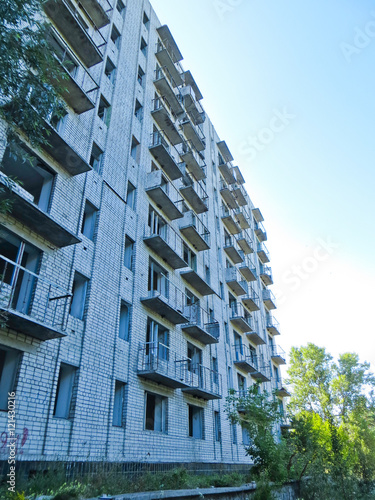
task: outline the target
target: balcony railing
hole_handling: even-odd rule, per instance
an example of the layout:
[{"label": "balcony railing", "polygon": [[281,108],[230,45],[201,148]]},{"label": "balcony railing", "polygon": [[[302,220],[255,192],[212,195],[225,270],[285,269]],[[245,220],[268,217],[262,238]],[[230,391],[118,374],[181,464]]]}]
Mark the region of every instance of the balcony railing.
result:
[{"label": "balcony railing", "polygon": [[241,228],[235,219],[236,219],[232,210],[230,210],[224,205],[222,205],[221,210],[221,217],[222,221],[229,232],[233,235],[241,233]]},{"label": "balcony railing", "polygon": [[185,324],[188,320],[184,313],[184,305],[186,302],[186,296],[182,290],[168,280],[168,278],[162,274],[159,273],[157,285],[153,289],[149,290],[147,296],[140,299],[144,305],[169,321],[174,324]]},{"label": "balcony railing", "polygon": [[183,259],[183,240],[179,234],[170,225],[165,222],[163,226],[159,226],[156,228],[147,226],[145,230],[144,239],[145,244],[149,246],[154,252],[174,269],[188,267],[188,263]]},{"label": "balcony railing", "polygon": [[184,112],[182,102],[183,104],[183,98],[175,83],[171,74],[168,67],[164,66],[164,67],[156,69],[154,73],[154,84],[156,88],[159,92],[161,96],[165,97],[172,110],[176,115],[180,115]]},{"label": "balcony railing", "polygon": [[251,233],[249,231],[243,230],[242,232],[237,235],[236,234],[236,239],[241,250],[246,254],[250,254],[254,252],[254,243],[252,239]]},{"label": "balcony railing", "polygon": [[108,0],[100,0],[102,1],[94,0],[79,0],[82,6],[94,24],[97,28],[101,28],[105,26],[110,23],[109,14],[112,12],[113,8]]},{"label": "balcony railing", "polygon": [[268,250],[264,243],[258,243],[257,249],[257,253],[258,257],[262,264],[264,264],[270,262],[270,259]]},{"label": "balcony railing", "polygon": [[197,151],[203,151],[206,146],[206,139],[203,131],[200,125],[194,125],[190,119],[186,117],[181,123],[181,128],[185,136],[187,141],[191,141]]},{"label": "balcony railing", "polygon": [[184,314],[188,319],[188,324],[182,325],[181,329],[192,337],[206,345],[216,343],[219,341],[220,331],[220,325],[210,314],[196,303],[197,304],[186,305],[184,309]]},{"label": "balcony railing", "polygon": [[185,162],[186,166],[189,171],[197,181],[202,180],[206,178],[206,164],[203,157],[201,153],[199,153],[192,142],[184,139],[182,143],[177,146],[178,151],[181,158],[183,162]]},{"label": "balcony railing", "polygon": [[210,233],[208,229],[199,218],[193,211],[188,211],[184,213],[184,217],[180,221],[180,231],[184,236],[192,245],[197,251],[201,251],[206,250],[210,248]]},{"label": "balcony railing", "polygon": [[174,352],[167,346],[159,342],[148,342],[140,345],[138,355],[138,367],[137,371],[139,376],[161,384],[174,389],[188,387],[190,382],[190,376],[188,370],[188,359],[182,359],[182,357]]},{"label": "balcony railing", "polygon": [[236,182],[240,184],[244,184],[245,182],[245,180],[238,166],[234,166],[236,167],[233,167],[233,172],[235,176],[236,180]]},{"label": "balcony railing", "polygon": [[237,222],[241,228],[243,230],[250,229],[251,227],[251,219],[249,211],[244,207],[241,207],[234,210],[234,214]]},{"label": "balcony railing", "polygon": [[266,286],[274,284],[273,283],[272,269],[268,266],[260,265],[260,277]]},{"label": "balcony railing", "polygon": [[179,183],[178,186],[181,194],[190,205],[197,214],[198,214],[208,211],[208,196],[201,182],[202,181],[197,181],[190,175],[186,172],[184,176]]},{"label": "balcony railing", "polygon": [[266,319],[266,327],[268,332],[272,335],[280,335],[280,330],[279,323],[271,314],[267,314]]},{"label": "balcony railing", "polygon": [[188,85],[181,88],[181,93],[183,97],[185,108],[189,115],[195,125],[202,124],[205,120],[206,116],[202,106],[198,100],[197,102],[192,86]]},{"label": "balcony railing", "polygon": [[256,222],[260,222],[264,221],[263,215],[262,214],[259,208],[253,208],[252,211],[254,218]]},{"label": "balcony railing", "polygon": [[183,201],[179,191],[175,188],[173,184],[165,180],[161,170],[156,170],[147,174],[146,185],[146,191],[148,195],[170,220],[174,220],[183,217],[182,208]]},{"label": "balcony railing", "polygon": [[247,312],[242,304],[238,302],[232,302],[229,307],[230,307],[230,320],[234,326],[238,329],[243,333],[249,332],[253,330],[253,319],[250,314]]},{"label": "balcony railing", "polygon": [[260,382],[269,382],[271,379],[271,372],[269,364],[266,363],[263,357],[264,356],[258,355],[258,369],[254,372],[251,373],[252,378]]},{"label": "balcony railing", "polygon": [[253,373],[258,371],[258,358],[255,352],[251,350],[246,346],[242,344],[234,344],[233,347],[234,364],[240,368],[248,372],[249,373]]},{"label": "balcony railing", "polygon": [[272,361],[277,365],[286,364],[286,359],[285,352],[282,348],[275,344],[272,344],[268,347],[270,347],[270,353]]},{"label": "balcony railing", "polygon": [[239,206],[244,206],[248,204],[249,199],[248,195],[246,191],[241,184],[238,184],[237,181],[233,188],[233,194]]},{"label": "balcony railing", "polygon": [[238,268],[241,273],[248,282],[255,281],[257,280],[257,272],[251,259],[248,255],[244,255],[244,259],[243,263],[240,264]]},{"label": "balcony railing", "polygon": [[183,176],[184,172],[181,167],[179,154],[176,148],[170,145],[167,139],[167,137],[161,129],[151,134],[151,139],[149,149],[154,158],[171,180],[175,180]]},{"label": "balcony railing", "polygon": [[221,399],[221,374],[214,370],[200,364],[192,363],[190,359],[188,364],[189,382],[189,387],[182,389],[183,392],[207,400]]},{"label": "balcony railing", "polygon": [[234,195],[233,188],[222,179],[220,179],[220,193],[229,209],[237,209],[238,205]]},{"label": "balcony railing", "polygon": [[234,237],[230,236],[225,236],[224,246],[224,250],[233,263],[236,264],[242,263],[244,259],[241,253],[241,250],[237,242]]},{"label": "balcony railing", "polygon": [[7,327],[11,329],[40,340],[48,340],[65,336],[66,324],[69,309],[71,294],[59,286],[45,279],[6,257],[1,255],[0,260],[0,308]]},{"label": "balcony railing", "polygon": [[229,288],[238,296],[245,295],[247,292],[247,282],[242,279],[242,275],[239,272],[236,267],[230,267],[226,269],[226,282]]},{"label": "balcony railing", "polygon": [[189,269],[181,272],[181,277],[186,281],[199,293],[204,296],[211,295],[215,293],[207,281],[207,279],[202,277],[195,269]]},{"label": "balcony railing", "polygon": [[268,289],[263,289],[262,293],[263,301],[268,310],[275,309],[276,309],[276,299],[273,293]]},{"label": "balcony railing", "polygon": [[250,284],[249,283],[247,291],[247,295],[241,297],[242,302],[248,310],[252,311],[252,312],[260,310],[260,300],[258,295]]},{"label": "balcony railing", "polygon": [[267,240],[267,234],[262,222],[255,222],[254,229],[254,231],[257,237],[260,242],[263,242]]},{"label": "balcony railing", "polygon": [[227,162],[222,162],[224,163],[219,163],[218,168],[226,182],[231,185],[235,183],[236,183],[236,179],[234,175],[233,174],[233,168],[231,164]]},{"label": "balcony railing", "polygon": [[285,397],[289,397],[291,396],[290,392],[286,389],[284,385],[283,384],[282,379],[280,376],[276,379],[273,379],[272,382],[273,388],[277,396],[281,397],[281,398]]},{"label": "balcony railing", "polygon": [[154,119],[162,130],[168,138],[172,145],[180,144],[183,140],[177,128],[176,124],[177,116],[174,112],[172,107],[169,102],[165,97],[162,96],[152,100],[152,109],[151,113]]}]

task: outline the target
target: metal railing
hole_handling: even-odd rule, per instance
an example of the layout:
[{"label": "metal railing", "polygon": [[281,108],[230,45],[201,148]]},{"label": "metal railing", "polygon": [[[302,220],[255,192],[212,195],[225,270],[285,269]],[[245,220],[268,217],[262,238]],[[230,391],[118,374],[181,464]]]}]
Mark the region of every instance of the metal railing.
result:
[{"label": "metal railing", "polygon": [[39,275],[0,254],[0,308],[10,312],[14,311],[27,316],[33,320],[45,324],[46,326],[64,331],[66,328],[66,324],[70,301],[72,294],[58,285],[46,280]]},{"label": "metal railing", "polygon": [[233,319],[237,318],[241,318],[246,321],[247,324],[252,328],[253,328],[253,319],[251,315],[245,309],[242,303],[238,302],[232,302],[229,307],[230,307],[230,318]]},{"label": "metal railing", "polygon": [[[183,259],[183,246],[184,242],[182,238],[171,225],[170,225],[155,212],[155,216],[161,221],[163,225],[154,221],[153,227],[146,226],[144,236],[144,238],[157,237],[157,236],[161,238],[177,255]],[[188,263],[186,263],[186,267],[188,267]]]},{"label": "metal railing", "polygon": [[217,371],[196,363],[192,363],[190,359],[188,362],[189,382],[190,387],[200,389],[217,395],[221,395],[221,381],[222,377]]},{"label": "metal railing", "polygon": [[271,357],[280,357],[284,359],[285,361],[285,352],[281,347],[276,344],[271,344],[270,346],[269,344],[270,353]]},{"label": "metal railing", "polygon": [[183,207],[183,200],[181,195],[178,189],[174,185],[174,184],[168,181],[163,184],[163,174],[161,170],[157,170],[148,173],[146,181],[146,191],[155,188],[160,188],[168,197],[173,204],[181,211]]},{"label": "metal railing", "polygon": [[188,139],[183,138],[182,142],[176,146],[178,153],[182,156],[188,153],[192,154],[196,162],[202,170],[206,173],[206,165],[205,161],[201,156],[195,147],[191,140],[186,140]]},{"label": "metal railing", "polygon": [[249,245],[253,250],[254,246],[254,243],[251,234],[249,230],[242,230],[241,232],[235,235],[236,240],[238,240],[245,239]]},{"label": "metal railing", "polygon": [[163,273],[159,273],[157,283],[148,290],[148,294],[145,298],[160,298],[165,302],[173,309],[178,311],[182,314],[184,307],[186,303],[186,297],[185,293],[170,281]]},{"label": "metal railing", "polygon": [[[181,88],[181,94],[184,100],[184,104],[186,109],[189,114],[193,114],[193,111],[189,110],[185,104],[186,96],[190,96],[191,100],[192,103],[195,108],[196,113],[201,117],[202,122],[206,121],[205,120],[205,112],[201,104],[196,98],[195,94],[191,86],[189,85],[188,85]],[[195,125],[197,121],[193,115],[194,124],[195,122]]]},{"label": "metal railing", "polygon": [[197,181],[192,174],[185,172],[184,176],[180,179],[178,181],[178,185],[179,189],[191,186],[194,190],[200,199],[207,205],[208,203],[208,195],[202,184],[204,184],[200,181]]},{"label": "metal railing", "polygon": [[260,265],[260,275],[266,275],[271,279],[269,280],[273,281],[272,271],[271,267],[263,265]]},{"label": "metal railing", "polygon": [[225,271],[225,278],[226,282],[235,281],[240,284],[240,285],[245,291],[248,289],[246,280],[243,279],[243,277],[236,267],[227,267]]},{"label": "metal railing", "polygon": [[272,301],[276,306],[276,299],[274,295],[270,289],[263,289],[262,294],[263,301],[268,300]]},{"label": "metal railing", "polygon": [[241,300],[251,299],[259,308],[260,306],[260,300],[259,296],[255,291],[251,284],[246,282],[247,288],[246,286],[247,292],[247,294],[243,296],[241,296]]},{"label": "metal railing", "polygon": [[156,44],[156,54],[165,50],[167,51],[170,57],[172,62],[176,68],[179,73],[183,72],[182,68],[179,62],[174,62],[178,59],[173,50],[171,43],[167,40],[158,40]]},{"label": "metal railing", "polygon": [[257,253],[259,253],[264,252],[264,253],[269,260],[269,252],[265,244],[263,243],[258,243],[257,248]]},{"label": "metal railing", "polygon": [[[155,78],[154,76],[154,81],[156,81],[162,79],[163,77],[167,79],[172,86],[172,88],[177,88],[177,85],[171,74],[169,70],[166,66],[164,66],[157,68],[154,72]],[[181,93],[179,89],[177,89],[176,99],[177,98],[181,103],[183,100]],[[174,89],[171,91],[175,93]]]},{"label": "metal railing", "polygon": [[202,239],[210,246],[210,232],[198,216],[191,210],[184,213],[184,217],[180,221],[180,229],[183,229],[185,227],[193,226]]},{"label": "metal railing", "polygon": [[168,100],[165,96],[159,96],[159,97],[152,99],[152,112],[154,112],[159,111],[164,109],[170,116],[172,122],[177,120],[177,116],[173,109]]},{"label": "metal railing", "polygon": [[279,330],[279,323],[271,314],[267,314],[266,319],[266,327],[269,328],[275,328],[278,332]]},{"label": "metal railing", "polygon": [[138,372],[154,372],[159,373],[169,378],[183,382],[188,384],[190,378],[188,370],[188,359],[181,359],[181,356],[172,351],[168,346],[156,341],[157,342],[148,342],[140,345],[138,355]]},{"label": "metal railing", "polygon": [[262,222],[256,222],[255,220],[254,225],[254,231],[260,231],[266,234],[266,231]]},{"label": "metal railing", "polygon": [[170,145],[167,139],[167,137],[163,130],[159,130],[151,133],[151,138],[149,148],[157,146],[162,145],[176,164],[180,166],[181,163],[179,154],[175,146]]},{"label": "metal railing", "polygon": [[242,214],[246,219],[251,229],[252,225],[252,218],[246,206],[242,206],[242,207],[237,208],[233,211],[235,215],[237,215]]},{"label": "metal railing", "polygon": [[246,362],[257,370],[259,369],[258,362],[259,361],[258,357],[255,352],[251,350],[246,346],[242,344],[234,344],[233,346],[233,350],[234,360],[238,362]]},{"label": "metal railing", "polygon": [[187,325],[196,325],[204,330],[216,339],[218,339],[220,335],[220,327],[219,323],[209,312],[202,308],[199,304],[195,303],[196,304],[186,305],[184,308],[184,316],[188,318],[188,322]]}]

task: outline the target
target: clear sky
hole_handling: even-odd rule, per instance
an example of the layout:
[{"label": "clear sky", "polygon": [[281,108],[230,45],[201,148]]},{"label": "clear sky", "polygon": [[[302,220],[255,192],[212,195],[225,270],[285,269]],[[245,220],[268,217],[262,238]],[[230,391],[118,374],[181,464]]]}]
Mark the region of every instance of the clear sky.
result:
[{"label": "clear sky", "polygon": [[282,334],[277,340],[285,350],[312,342],[324,347],[335,356],[346,351],[356,352],[375,367],[375,233],[374,229],[375,201],[375,69],[375,4],[367,0],[202,0],[151,0],[161,22],[168,25],[184,57],[183,67],[191,70],[204,96],[203,104],[221,139],[226,141],[246,180],[246,187],[255,205],[259,207],[264,215],[275,285],[271,288],[279,299],[275,317],[279,320]]}]

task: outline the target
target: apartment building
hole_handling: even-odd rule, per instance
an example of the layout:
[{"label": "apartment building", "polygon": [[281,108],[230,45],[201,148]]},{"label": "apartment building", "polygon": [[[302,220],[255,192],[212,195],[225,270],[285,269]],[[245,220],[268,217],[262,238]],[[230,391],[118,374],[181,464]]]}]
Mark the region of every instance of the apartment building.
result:
[{"label": "apartment building", "polygon": [[22,183],[11,190],[12,213],[0,217],[0,305],[2,321],[0,335],[0,391],[1,459],[6,463],[8,450],[7,393],[16,391],[17,459],[23,462],[68,462],[249,464],[244,448],[250,437],[225,417],[225,398],[230,388],[241,392],[259,379],[266,390],[277,390],[281,410],[286,391],[282,385],[279,367],[286,359],[275,338],[280,332],[274,313],[276,305],[270,286],[273,282],[261,210],[254,206],[244,187],[245,181],[225,141],[219,138],[202,105],[202,95],[193,74],[181,66],[183,57],[168,26],[160,23],[148,0],[46,0],[43,11],[51,23],[50,42],[67,75],[65,99],[68,111],[64,118],[47,123],[49,145],[36,151],[21,134],[16,151],[3,147],[0,181],[6,187],[9,177],[17,177]]}]

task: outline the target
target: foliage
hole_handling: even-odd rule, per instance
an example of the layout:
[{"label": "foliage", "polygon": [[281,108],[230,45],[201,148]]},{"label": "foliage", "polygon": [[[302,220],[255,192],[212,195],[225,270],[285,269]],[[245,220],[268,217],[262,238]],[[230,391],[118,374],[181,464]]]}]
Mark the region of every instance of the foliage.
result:
[{"label": "foliage", "polygon": [[62,84],[67,75],[55,57],[49,45],[48,39],[50,27],[40,14],[41,10],[42,0],[2,0],[0,4],[0,45],[2,49],[0,53],[0,118],[4,119],[9,126],[8,136],[17,129],[21,129],[32,145],[39,146],[48,142],[45,121],[53,117],[59,118],[65,113],[63,104],[59,97],[63,90]]}]

